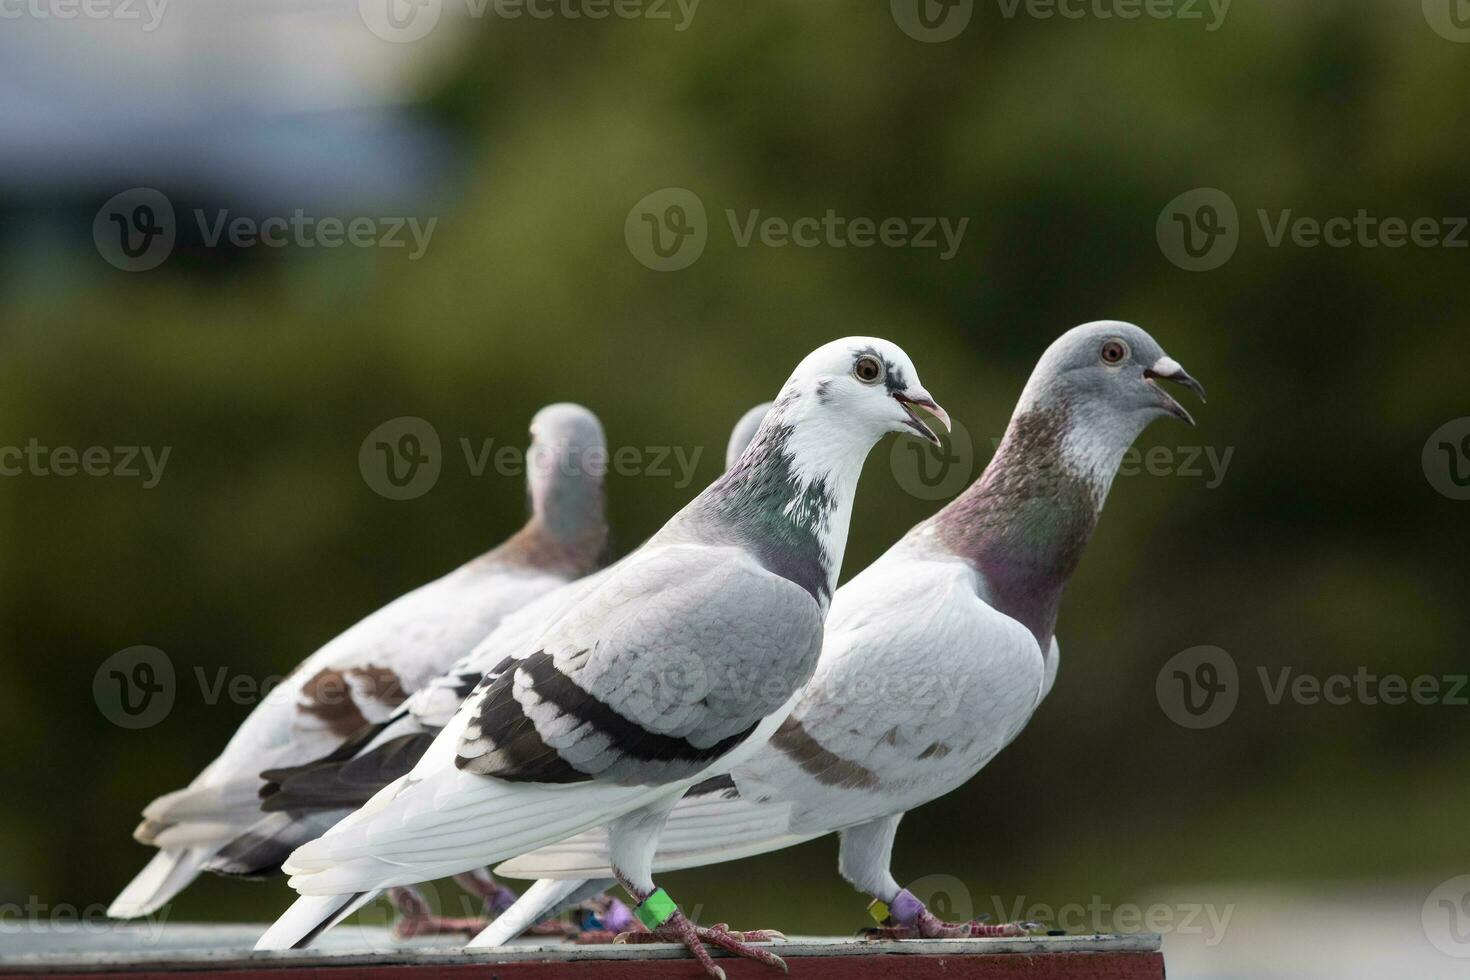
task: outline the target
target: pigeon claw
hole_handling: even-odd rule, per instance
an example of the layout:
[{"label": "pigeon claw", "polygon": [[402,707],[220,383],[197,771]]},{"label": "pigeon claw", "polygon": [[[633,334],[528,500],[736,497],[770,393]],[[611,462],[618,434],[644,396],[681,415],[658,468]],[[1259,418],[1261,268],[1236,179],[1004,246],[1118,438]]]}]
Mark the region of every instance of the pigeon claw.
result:
[{"label": "pigeon claw", "polygon": [[784,959],[772,952],[749,944],[768,942],[774,939],[786,940],[785,934],[775,930],[731,931],[726,923],[717,923],[708,927],[695,926],[680,913],[676,913],[665,924],[652,931],[623,932],[611,940],[616,944],[677,943],[684,945],[701,964],[709,975],[723,980],[725,973],[712,959],[706,946],[712,946],[732,956],[750,959],[788,974],[789,969]]}]

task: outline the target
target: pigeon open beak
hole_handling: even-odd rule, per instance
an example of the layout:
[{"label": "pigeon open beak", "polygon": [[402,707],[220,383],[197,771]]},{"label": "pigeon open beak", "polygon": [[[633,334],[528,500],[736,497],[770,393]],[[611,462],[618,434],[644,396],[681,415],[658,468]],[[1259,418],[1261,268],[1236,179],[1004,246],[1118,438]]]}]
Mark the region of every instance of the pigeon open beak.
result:
[{"label": "pigeon open beak", "polygon": [[947,412],[922,388],[911,387],[903,391],[894,392],[892,396],[903,408],[907,416],[906,424],[920,435],[936,445],[940,445],[941,441],[937,434],[919,418],[910,406],[917,406],[923,409],[941,422],[947,432],[952,430],[951,420]]},{"label": "pigeon open beak", "polygon": [[1199,397],[1202,403],[1206,401],[1205,391],[1202,385],[1185,371],[1182,366],[1171,358],[1166,356],[1160,358],[1152,367],[1144,370],[1145,381],[1155,389],[1160,399],[1160,407],[1164,410],[1192,426],[1196,424],[1189,412],[1156,382],[1158,378],[1176,383],[1189,390]]}]

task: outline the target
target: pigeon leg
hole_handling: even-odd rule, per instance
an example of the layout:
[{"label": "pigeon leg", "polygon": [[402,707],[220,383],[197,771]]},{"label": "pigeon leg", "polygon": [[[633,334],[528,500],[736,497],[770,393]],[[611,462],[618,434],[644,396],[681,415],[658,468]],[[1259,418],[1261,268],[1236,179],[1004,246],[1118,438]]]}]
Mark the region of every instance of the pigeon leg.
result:
[{"label": "pigeon leg", "polygon": [[394,938],[401,940],[422,936],[461,934],[474,937],[489,924],[484,920],[476,918],[453,918],[436,915],[418,890],[410,886],[389,888],[389,899],[401,914],[392,929]]},{"label": "pigeon leg", "polygon": [[478,897],[484,902],[485,912],[490,916],[497,916],[513,905],[517,898],[516,893],[506,886],[496,881],[491,873],[483,869],[475,870],[455,875],[454,880],[466,891]]},{"label": "pigeon leg", "polygon": [[714,961],[705,944],[713,945],[732,955],[752,959],[786,972],[786,963],[772,952],[748,944],[786,937],[776,931],[734,932],[722,923],[709,927],[696,926],[652,880],[652,863],[659,836],[671,808],[677,802],[676,798],[637,810],[618,818],[609,825],[609,842],[614,874],[624,889],[638,904],[633,913],[645,929],[627,931],[616,937],[613,942],[631,943],[672,942],[684,945],[712,979],[725,980],[725,973]]},{"label": "pigeon leg", "polygon": [[879,923],[878,928],[866,930],[865,934],[875,938],[947,938],[1016,936],[1025,935],[1038,926],[1033,923],[1010,923],[994,925],[979,919],[963,923],[946,922],[933,915],[912,893],[900,887],[890,871],[893,842],[902,813],[877,819],[842,831],[839,852],[839,870],[842,876],[860,890],[875,898],[869,909]]},{"label": "pigeon leg", "polygon": [[947,922],[934,915],[908,889],[899,889],[889,902],[877,897],[869,907],[875,918],[882,914],[878,927],[867,930],[865,934],[872,938],[900,939],[915,938],[987,938],[1024,936],[1041,927],[1039,923],[1029,922],[992,924],[980,918],[962,922]]},{"label": "pigeon leg", "polygon": [[[679,943],[687,947],[710,975],[718,980],[725,980],[725,973],[712,959],[705,944],[712,945],[733,955],[751,959],[784,972],[789,972],[785,961],[775,953],[749,945],[787,938],[781,933],[774,930],[731,931],[726,923],[720,923],[707,927],[695,925],[675,906],[664,922],[650,929],[645,928],[622,933],[613,938],[614,943],[642,944],[651,943]],[[623,880],[624,887],[640,904],[640,908],[647,907],[649,898],[672,904],[661,888],[646,892]]]}]

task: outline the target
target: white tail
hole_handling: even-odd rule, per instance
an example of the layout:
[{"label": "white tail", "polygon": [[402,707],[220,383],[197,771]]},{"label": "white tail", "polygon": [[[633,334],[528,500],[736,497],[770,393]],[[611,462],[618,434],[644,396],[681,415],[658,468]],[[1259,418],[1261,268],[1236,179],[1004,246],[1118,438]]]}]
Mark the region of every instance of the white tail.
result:
[{"label": "white tail", "polygon": [[281,950],[307,947],[321,933],[342,921],[377,897],[378,891],[372,890],[351,894],[324,896],[304,896],[297,899],[293,904],[266,932],[256,943],[254,950]]},{"label": "white tail", "polygon": [[140,917],[151,914],[170,900],[197,877],[211,852],[205,848],[161,850],[123,890],[110,906],[107,913],[110,917],[124,919]]}]

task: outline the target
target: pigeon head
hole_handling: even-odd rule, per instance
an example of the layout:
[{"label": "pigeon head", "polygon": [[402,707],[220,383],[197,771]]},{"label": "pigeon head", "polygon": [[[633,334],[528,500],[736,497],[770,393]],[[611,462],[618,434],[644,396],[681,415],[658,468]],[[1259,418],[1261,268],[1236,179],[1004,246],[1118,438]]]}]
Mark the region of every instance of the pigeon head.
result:
[{"label": "pigeon head", "polygon": [[556,403],[538,410],[530,425],[531,444],[527,459],[528,493],[533,514],[553,535],[570,538],[590,533],[597,528],[605,529],[603,502],[603,482],[607,460],[606,442],[600,421],[590,410],[572,403]]},{"label": "pigeon head", "polygon": [[1157,383],[1161,380],[1176,382],[1203,397],[1203,388],[1141,328],[1121,321],[1097,321],[1068,330],[1047,349],[1034,370],[995,455],[978,481],[929,522],[951,551],[970,560],[980,571],[987,603],[1032,629],[1042,650],[1048,651],[1064,586],[1080,560],[1095,526],[1125,451],[1152,420],[1168,414],[1194,424],[1187,411]]},{"label": "pigeon head", "polygon": [[1158,382],[1162,380],[1180,384],[1204,400],[1204,388],[1144,330],[1126,322],[1105,320],[1081,325],[1060,336],[1043,355],[1022,398],[1028,408],[1064,405],[1080,416],[1094,418],[1117,430],[1129,443],[1154,419],[1168,414],[1193,425],[1193,417]]},{"label": "pigeon head", "polygon": [[920,406],[949,428],[949,417],[922,386],[911,360],[898,346],[878,338],[854,337],[827,343],[804,358],[789,377],[746,448],[725,473],[685,510],[678,522],[713,540],[738,539],[751,548],[768,568],[804,587],[823,606],[831,597],[840,568],[859,476],[870,449],[888,432],[909,432],[937,442],[938,438],[913,409]]},{"label": "pigeon head", "polygon": [[798,365],[778,397],[772,417],[809,428],[814,437],[841,443],[858,441],[867,449],[887,432],[915,433],[938,445],[940,439],[912,408],[921,407],[950,429],[949,416],[923,387],[911,359],[898,345],[878,338],[851,337],[829,343],[813,351]]},{"label": "pigeon head", "polygon": [[765,402],[756,406],[743,415],[732,430],[727,447],[725,464],[727,469],[733,466],[753,439],[760,426],[773,404],[772,402]]}]

